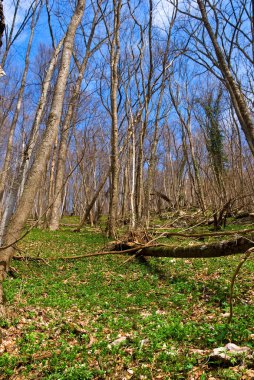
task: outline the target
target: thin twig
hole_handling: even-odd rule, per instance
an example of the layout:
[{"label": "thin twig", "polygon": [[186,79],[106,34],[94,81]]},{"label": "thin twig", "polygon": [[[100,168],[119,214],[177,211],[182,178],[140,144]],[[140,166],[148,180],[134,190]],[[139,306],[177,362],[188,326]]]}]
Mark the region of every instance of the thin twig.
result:
[{"label": "thin twig", "polygon": [[230,290],[230,301],[229,299],[230,307],[230,314],[228,319],[228,323],[231,323],[233,315],[233,295],[234,287],[237,275],[238,275],[241,268],[246,261],[254,251],[254,247],[249,249],[248,249],[244,257],[240,262],[237,267],[234,273],[231,281]]},{"label": "thin twig", "polygon": [[46,265],[50,265],[49,264],[46,259],[38,257],[26,256],[13,256],[14,261],[15,260],[22,261],[37,261],[45,263]]}]

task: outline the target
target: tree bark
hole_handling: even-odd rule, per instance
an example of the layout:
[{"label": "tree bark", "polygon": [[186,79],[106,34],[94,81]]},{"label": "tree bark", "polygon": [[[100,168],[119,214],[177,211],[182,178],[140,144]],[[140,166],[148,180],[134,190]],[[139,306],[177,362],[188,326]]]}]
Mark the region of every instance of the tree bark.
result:
[{"label": "tree bark", "polygon": [[207,13],[205,8],[204,1],[200,0],[197,0],[198,5],[202,16],[202,20],[212,42],[218,62],[218,66],[222,74],[225,81],[226,88],[228,89],[236,113],[247,141],[250,149],[254,156],[254,120],[245,98],[238,84],[231,73],[230,68],[226,61],[225,57],[219,45],[215,34],[208,19]]},{"label": "tree bark", "polygon": [[0,2],[0,48],[2,45],[2,40],[5,28],[5,19],[3,9],[3,4],[2,0]]},{"label": "tree bark", "polygon": [[92,199],[86,208],[85,213],[79,225],[75,230],[75,232],[80,232],[80,229],[83,227],[87,220],[93,207],[99,196],[110,174],[111,170],[111,167],[104,177],[98,187]]},{"label": "tree bark", "polygon": [[59,43],[52,55],[47,71],[45,78],[42,85],[42,90],[39,102],[37,108],[28,143],[23,155],[23,158],[20,170],[20,179],[16,182],[20,183],[19,192],[19,198],[23,192],[24,186],[31,160],[32,153],[34,149],[37,139],[39,131],[39,127],[41,122],[47,99],[47,95],[50,87],[51,80],[56,64],[58,60],[59,54],[63,44],[63,38]]},{"label": "tree bark", "polygon": [[[81,21],[84,12],[85,4],[85,0],[79,0],[67,30],[64,40],[63,49],[58,77],[53,97],[52,104],[45,131],[41,144],[38,150],[28,178],[25,184],[23,193],[20,199],[15,213],[12,218],[8,227],[4,242],[5,245],[13,245],[20,236],[22,230],[28,218],[34,203],[34,199],[40,183],[40,179],[45,167],[45,164],[48,160],[50,153],[52,144],[55,140],[58,132],[58,126],[60,121],[64,97],[71,59],[73,51],[74,40],[77,28]],[[5,278],[10,265],[10,261],[14,253],[14,248],[12,246],[0,252],[0,279],[1,283]],[[1,305],[3,302],[3,296],[0,300]]]},{"label": "tree bark", "polygon": [[254,236],[250,235],[248,236],[239,238],[226,241],[222,241],[217,243],[211,243],[199,245],[192,245],[184,247],[180,246],[159,245],[149,246],[147,243],[147,246],[135,246],[133,243],[119,244],[113,248],[114,252],[118,251],[123,253],[127,250],[134,254],[136,251],[139,255],[146,256],[156,257],[179,258],[210,258],[228,256],[236,254],[240,254],[245,252],[250,248],[254,246],[253,240]]},{"label": "tree bark", "polygon": [[166,247],[160,246],[156,247],[148,247],[141,250],[142,255],[146,256],[159,257],[182,258],[209,258],[227,256],[243,253],[248,249],[254,246],[254,245],[251,241],[244,238],[237,239],[213,244],[207,244],[198,246],[196,245],[184,247]]},{"label": "tree bark", "polygon": [[23,100],[24,91],[25,91],[26,82],[30,61],[30,55],[34,34],[35,27],[36,23],[36,13],[34,12],[31,25],[31,31],[27,47],[26,55],[25,60],[25,67],[23,73],[19,92],[16,106],[10,128],[5,157],[3,166],[2,171],[0,177],[0,202],[2,202],[3,196],[7,181],[7,179],[9,176],[11,163],[12,159],[13,141],[15,131],[18,120],[20,113]]},{"label": "tree bark", "polygon": [[62,128],[60,142],[58,158],[56,170],[56,181],[55,186],[54,199],[51,210],[51,214],[49,226],[50,230],[54,231],[59,229],[61,215],[62,197],[63,190],[64,184],[64,178],[66,161],[68,146],[68,137],[70,133],[71,123],[75,124],[75,112],[77,108],[83,79],[89,58],[91,55],[91,47],[97,23],[97,12],[96,12],[86,48],[86,52],[79,70],[78,76],[68,105],[68,108]]},{"label": "tree bark", "polygon": [[120,16],[122,4],[122,0],[113,0],[114,8],[114,23],[113,40],[111,44],[110,60],[111,78],[110,98],[111,102],[111,118],[112,122],[111,131],[111,181],[110,204],[109,212],[108,229],[109,236],[114,237],[116,236],[116,230],[118,211],[119,187],[119,160],[118,137],[118,118],[117,95],[119,78],[118,77],[118,64],[120,56]]}]

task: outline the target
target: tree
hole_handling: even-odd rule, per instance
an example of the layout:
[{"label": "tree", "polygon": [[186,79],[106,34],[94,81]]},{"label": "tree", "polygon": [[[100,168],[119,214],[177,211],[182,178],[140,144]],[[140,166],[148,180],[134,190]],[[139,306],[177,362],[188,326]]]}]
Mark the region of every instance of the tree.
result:
[{"label": "tree", "polygon": [[1,211],[3,208],[3,202],[5,203],[5,207],[4,212],[0,212],[2,217],[0,228],[0,242],[1,244],[5,230],[13,211],[16,201],[17,193],[19,185],[15,177],[11,182],[9,191],[7,196],[4,200],[4,192],[7,188],[7,179],[11,177],[11,165],[12,159],[14,134],[17,126],[20,114],[25,90],[26,84],[30,61],[30,55],[34,36],[35,26],[38,21],[40,12],[40,8],[38,6],[38,1],[36,1],[34,5],[33,15],[31,23],[31,31],[27,47],[24,70],[22,76],[17,102],[15,108],[14,114],[11,122],[5,156],[4,163],[0,177],[0,195]]},{"label": "tree", "polygon": [[[50,230],[58,230],[61,216],[62,195],[64,184],[64,178],[66,163],[68,144],[68,140],[71,130],[71,124],[76,125],[76,114],[78,107],[83,78],[86,70],[89,59],[92,55],[101,45],[101,40],[91,49],[96,28],[98,24],[98,10],[96,10],[94,16],[89,36],[86,42],[86,50],[81,64],[80,65],[76,58],[76,63],[78,67],[78,72],[76,81],[73,86],[71,93],[67,111],[63,122],[61,126],[61,132],[56,171],[55,186],[53,198],[54,198],[51,210],[51,214],[49,226]],[[85,32],[84,34],[84,40],[85,38]]]},{"label": "tree", "polygon": [[[21,22],[17,25],[18,14],[21,8],[21,0],[17,0],[13,2],[14,9],[12,21],[11,22],[10,28],[6,24],[5,31],[5,49],[2,58],[1,63],[2,67],[5,67],[8,55],[9,55],[11,48],[17,39],[21,34],[24,30],[31,18],[32,18],[37,5],[39,4],[41,7],[41,1],[35,0],[28,1],[29,5],[27,10],[22,18]],[[1,0],[1,5],[2,3],[3,0]]]},{"label": "tree", "polygon": [[[4,247],[1,248],[0,275],[1,285],[9,268],[11,259],[15,251],[13,246],[20,235],[27,219],[32,209],[37,189],[40,184],[40,180],[50,153],[52,144],[55,140],[58,132],[58,128],[61,116],[65,91],[73,50],[75,34],[83,16],[85,5],[85,0],[79,0],[75,9],[64,38],[60,67],[53,97],[51,108],[43,137],[24,187],[24,189],[19,201],[17,208],[10,222],[4,238]],[[1,286],[0,296],[0,304],[3,304],[3,291]]]},{"label": "tree", "polygon": [[[3,43],[2,42],[3,35],[5,30],[5,19],[3,9],[3,4],[2,0],[0,0],[0,47],[1,47]],[[0,77],[4,75],[5,74],[1,66],[0,67]]]},{"label": "tree", "polygon": [[222,105],[221,103],[223,92],[220,86],[217,94],[213,95],[213,89],[204,96],[200,101],[201,107],[204,109],[206,120],[204,121],[205,125],[205,129],[207,137],[207,149],[211,159],[212,165],[214,169],[215,177],[219,188],[219,192],[223,195],[224,203],[226,199],[226,192],[223,180],[223,175],[225,168],[225,164],[224,141],[222,129],[220,125],[220,120],[222,112]]},{"label": "tree", "polygon": [[[184,84],[181,89],[179,84],[172,85],[174,84],[170,80],[169,89],[172,103],[180,122],[182,135],[182,141],[183,149],[188,167],[189,175],[191,181],[193,185],[194,192],[199,206],[205,212],[206,207],[203,189],[201,179],[200,173],[200,169],[196,158],[192,132],[191,128],[192,118],[192,101],[190,98],[189,90],[190,92],[188,80],[185,76]],[[192,174],[192,167],[194,172]]]},{"label": "tree", "polygon": [[110,63],[110,107],[109,111],[111,119],[111,160],[110,197],[108,223],[108,230],[109,236],[114,237],[116,236],[116,230],[118,214],[119,186],[119,140],[118,127],[119,129],[118,120],[118,96],[119,78],[118,67],[120,56],[120,36],[121,16],[122,0],[113,0],[113,30],[110,31],[103,9],[102,11],[102,15],[107,35],[109,45]]},{"label": "tree", "polygon": [[[179,11],[182,15],[182,30],[188,34],[189,47],[185,54],[193,61],[203,66],[217,77],[224,85],[229,93],[234,109],[251,151],[254,156],[254,124],[253,115],[251,111],[251,102],[248,96],[248,91],[251,91],[251,85],[253,69],[253,43],[252,38],[253,22],[252,18],[253,8],[253,4],[247,0],[232,2],[234,1],[197,0],[198,8],[193,6],[192,2],[188,0],[183,2],[183,6],[179,7]],[[186,27],[186,16],[191,21]],[[242,69],[247,74],[243,75]],[[245,80],[249,78],[249,83]]]},{"label": "tree", "polygon": [[0,3],[0,48],[2,45],[2,38],[4,33],[5,27],[5,21],[3,9],[3,0],[1,0]]},{"label": "tree", "polygon": [[175,55],[170,62],[170,50],[172,47],[172,33],[177,13],[176,7],[173,12],[169,21],[168,30],[165,31],[166,37],[165,41],[165,45],[161,47],[159,44],[157,47],[157,59],[162,55],[161,63],[159,69],[159,74],[156,75],[152,86],[154,89],[156,86],[156,90],[157,91],[153,90],[153,96],[157,98],[156,103],[153,107],[153,112],[155,113],[154,122],[154,129],[152,137],[152,141],[150,149],[146,183],[145,190],[145,211],[144,215],[146,220],[146,225],[149,226],[150,217],[150,213],[151,193],[153,189],[153,184],[155,181],[156,155],[159,141],[160,123],[164,121],[165,117],[165,110],[163,110],[163,103],[165,96],[165,91],[167,83],[171,74],[170,71],[172,65],[176,57]]},{"label": "tree", "polygon": [[[254,155],[254,124],[253,117],[249,108],[245,97],[239,85],[233,76],[230,61],[231,60],[227,61],[225,56],[221,48],[218,43],[218,41],[209,21],[204,1],[198,0],[197,1],[202,16],[202,20],[212,42],[217,59],[218,66],[223,76],[225,83],[225,85],[229,92],[237,115],[240,123],[244,132],[248,143],[253,155]],[[231,21],[225,20],[227,25]],[[252,65],[254,62],[251,58]],[[235,30],[237,33],[237,25]],[[229,54],[227,58],[230,58]],[[239,23],[241,21],[238,19]]]}]

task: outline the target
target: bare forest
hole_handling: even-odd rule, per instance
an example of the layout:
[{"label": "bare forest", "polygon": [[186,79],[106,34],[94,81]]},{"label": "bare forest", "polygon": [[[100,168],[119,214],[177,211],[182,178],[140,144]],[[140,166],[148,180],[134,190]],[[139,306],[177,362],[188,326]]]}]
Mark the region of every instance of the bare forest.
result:
[{"label": "bare forest", "polygon": [[[153,265],[171,261],[194,260],[220,260],[238,260],[235,273],[226,277],[231,284],[226,312],[229,325],[233,317],[233,287],[242,266],[252,256],[254,242],[254,0],[0,0],[0,282],[1,315],[4,319],[15,301],[8,299],[10,278],[31,272],[29,265],[39,266],[55,265],[55,271],[73,260],[85,265],[117,257],[127,272],[133,270],[127,265]],[[254,379],[254,358],[241,377],[211,374],[201,366],[197,371],[165,369],[160,378],[159,365],[147,373],[114,369],[112,373],[99,364],[101,374],[65,375],[61,377],[39,374],[19,376],[18,364],[9,375],[4,372],[2,379],[93,379],[218,379]],[[53,241],[66,231],[70,234],[65,243],[76,240],[81,246],[63,251],[64,242],[47,253],[33,251],[32,241],[37,242],[46,235]],[[86,231],[104,241],[82,249]],[[245,340],[231,340],[240,345]],[[217,340],[215,346],[227,342]],[[234,254],[244,254],[241,260]]]}]

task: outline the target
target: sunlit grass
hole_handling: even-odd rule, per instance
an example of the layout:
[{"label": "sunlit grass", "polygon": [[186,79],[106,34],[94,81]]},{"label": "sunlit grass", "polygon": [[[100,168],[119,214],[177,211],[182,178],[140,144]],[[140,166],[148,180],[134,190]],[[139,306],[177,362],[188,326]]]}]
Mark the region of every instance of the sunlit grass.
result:
[{"label": "sunlit grass", "polygon": [[[102,249],[107,243],[107,239],[98,230],[84,229],[79,233],[72,232],[71,228],[63,227],[60,231],[52,232],[35,229],[18,245],[24,254],[44,258],[45,262],[12,262],[19,275],[15,278],[9,277],[5,284],[8,309],[8,315],[1,323],[3,334],[3,351],[0,360],[0,379],[157,379],[187,379],[199,372],[199,379],[207,379],[211,376],[226,379],[238,379],[239,372],[229,368],[209,368],[207,362],[210,350],[230,342],[254,347],[253,333],[254,317],[253,292],[253,277],[254,263],[251,258],[241,270],[235,289],[234,319],[229,327],[225,315],[229,310],[229,289],[231,277],[241,256],[221,258],[185,260],[181,259],[151,258],[146,261],[132,260],[125,264],[126,257],[119,255],[95,257],[79,260],[67,261],[59,260],[47,262],[47,258],[56,258],[89,253]],[[120,337],[126,338],[118,344],[113,343]],[[177,239],[173,238],[172,242],[177,243]]]}]

